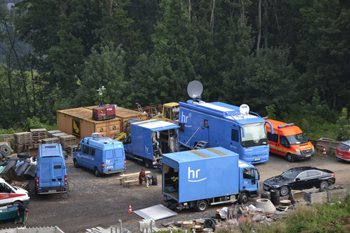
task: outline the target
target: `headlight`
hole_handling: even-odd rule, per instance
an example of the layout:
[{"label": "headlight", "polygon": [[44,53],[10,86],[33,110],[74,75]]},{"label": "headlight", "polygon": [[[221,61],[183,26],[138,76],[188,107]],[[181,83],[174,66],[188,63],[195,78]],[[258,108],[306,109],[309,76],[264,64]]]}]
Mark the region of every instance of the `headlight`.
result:
[{"label": "headlight", "polygon": [[271,185],[271,188],[275,189],[281,187],[278,185]]},{"label": "headlight", "polygon": [[297,154],[300,155],[301,155],[300,150],[296,149]]},{"label": "headlight", "polygon": [[312,152],[314,152],[314,146],[312,146]]}]

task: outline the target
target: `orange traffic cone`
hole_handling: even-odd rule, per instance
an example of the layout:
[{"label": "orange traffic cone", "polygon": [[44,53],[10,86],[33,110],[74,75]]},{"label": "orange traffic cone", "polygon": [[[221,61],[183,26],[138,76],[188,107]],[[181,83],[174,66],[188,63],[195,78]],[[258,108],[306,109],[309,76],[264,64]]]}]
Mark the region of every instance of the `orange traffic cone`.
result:
[{"label": "orange traffic cone", "polygon": [[132,209],[131,204],[129,204],[129,209],[128,213],[132,213],[133,212]]},{"label": "orange traffic cone", "polygon": [[325,147],[323,147],[323,156],[327,157],[325,156],[327,156]]}]

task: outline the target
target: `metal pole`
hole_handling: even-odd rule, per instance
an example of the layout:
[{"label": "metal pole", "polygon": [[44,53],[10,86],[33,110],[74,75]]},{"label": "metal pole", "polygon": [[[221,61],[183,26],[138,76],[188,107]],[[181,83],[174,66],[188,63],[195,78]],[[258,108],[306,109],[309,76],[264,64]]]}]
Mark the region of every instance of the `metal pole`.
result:
[{"label": "metal pole", "polygon": [[152,230],[153,220],[150,220],[150,233],[154,232]]},{"label": "metal pole", "polygon": [[122,221],[123,220],[119,219],[120,227],[120,233],[123,233],[122,228]]}]

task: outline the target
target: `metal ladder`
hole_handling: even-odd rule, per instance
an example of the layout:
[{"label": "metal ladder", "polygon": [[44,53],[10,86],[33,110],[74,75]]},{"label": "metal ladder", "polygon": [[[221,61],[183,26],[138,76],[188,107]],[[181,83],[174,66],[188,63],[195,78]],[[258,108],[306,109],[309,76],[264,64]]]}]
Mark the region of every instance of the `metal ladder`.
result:
[{"label": "metal ladder", "polygon": [[201,149],[205,148],[205,146],[209,143],[205,141],[200,141],[195,145],[194,149]]}]

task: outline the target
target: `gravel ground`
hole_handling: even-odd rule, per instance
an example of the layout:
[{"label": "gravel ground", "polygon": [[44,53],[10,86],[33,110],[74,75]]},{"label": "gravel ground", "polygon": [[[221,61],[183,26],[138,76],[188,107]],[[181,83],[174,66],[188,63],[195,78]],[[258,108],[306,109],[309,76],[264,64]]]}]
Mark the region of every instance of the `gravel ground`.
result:
[{"label": "gravel ground", "polygon": [[[151,169],[152,174],[156,174],[158,178],[158,185],[147,188],[143,186],[133,183],[129,189],[121,186],[118,179],[121,175],[117,174],[96,178],[93,172],[83,168],[74,168],[71,156],[66,163],[68,170],[68,177],[70,190],[68,194],[37,195],[31,190],[31,200],[29,206],[29,217],[26,223],[27,227],[59,226],[64,232],[85,232],[87,229],[99,226],[106,228],[110,226],[119,226],[119,219],[121,219],[124,227],[136,233],[138,227],[138,222],[143,219],[134,213],[128,213],[129,203],[134,211],[159,204],[164,204],[161,189],[161,173],[159,170]],[[341,161],[335,158],[325,157],[315,157],[310,160],[301,161],[289,163],[281,157],[276,155],[271,155],[268,163],[256,165],[260,172],[261,177],[260,184],[266,179],[272,176],[277,175],[291,167],[302,165],[310,165],[322,168],[326,168],[334,171],[337,180],[336,184],[344,187],[350,191],[349,170],[349,163]],[[215,215],[215,210],[229,205],[219,205],[215,206],[210,206],[206,212],[196,212],[193,210],[184,210],[176,216],[162,220],[156,221],[156,227],[161,228],[161,223],[212,217]],[[127,160],[127,173],[139,172],[143,166],[139,163],[131,160]],[[8,222],[0,224],[0,228],[11,228],[15,226],[12,222]],[[251,204],[256,200],[250,200]],[[32,189],[34,184],[33,180]]]}]

